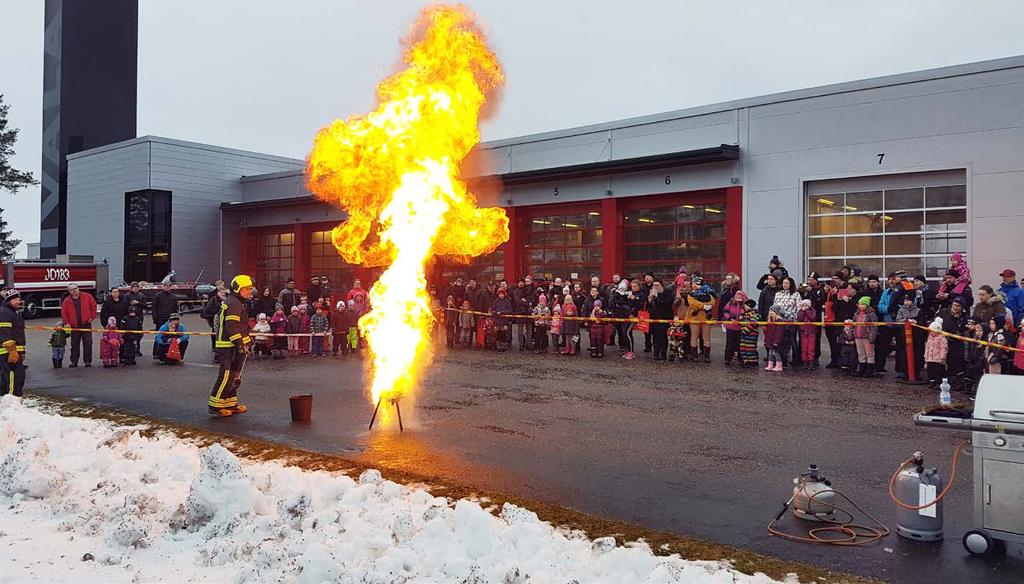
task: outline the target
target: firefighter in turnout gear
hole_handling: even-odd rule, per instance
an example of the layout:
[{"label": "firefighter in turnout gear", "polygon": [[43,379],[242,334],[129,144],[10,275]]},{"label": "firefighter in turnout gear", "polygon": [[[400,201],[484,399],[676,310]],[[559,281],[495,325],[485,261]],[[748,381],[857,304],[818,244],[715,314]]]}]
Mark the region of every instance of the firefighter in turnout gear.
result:
[{"label": "firefighter in turnout gear", "polygon": [[219,373],[208,402],[210,416],[225,417],[246,412],[246,407],[238,402],[237,391],[241,383],[241,374],[247,357],[251,351],[251,342],[247,318],[246,303],[253,295],[255,288],[253,279],[246,275],[238,275],[230,282],[230,292],[221,305],[216,317],[217,321],[217,334],[215,338],[215,348],[220,367]]},{"label": "firefighter in turnout gear", "polygon": [[0,378],[0,394],[10,394],[21,397],[25,380],[25,359],[26,343],[24,322],[20,312],[22,300],[18,291],[14,289],[8,289],[3,291],[0,307]]}]

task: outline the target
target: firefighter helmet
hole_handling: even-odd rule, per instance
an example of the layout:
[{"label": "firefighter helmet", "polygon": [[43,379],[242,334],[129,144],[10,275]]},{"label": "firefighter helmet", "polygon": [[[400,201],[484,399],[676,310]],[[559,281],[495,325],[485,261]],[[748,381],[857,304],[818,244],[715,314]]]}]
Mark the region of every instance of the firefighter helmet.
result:
[{"label": "firefighter helmet", "polygon": [[255,282],[250,276],[243,274],[239,274],[232,279],[230,286],[231,291],[237,294],[241,292],[242,289],[251,287],[255,287]]}]

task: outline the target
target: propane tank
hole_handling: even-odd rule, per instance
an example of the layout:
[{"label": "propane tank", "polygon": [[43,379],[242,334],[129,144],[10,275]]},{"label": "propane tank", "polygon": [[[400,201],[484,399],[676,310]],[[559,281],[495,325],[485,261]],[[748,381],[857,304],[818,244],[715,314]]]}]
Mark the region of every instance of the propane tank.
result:
[{"label": "propane tank", "polygon": [[[922,505],[934,500],[944,487],[944,482],[935,467],[924,467],[924,460],[922,452],[914,452],[913,463],[899,472],[894,485],[893,493],[897,500],[913,506]],[[941,541],[943,537],[943,504],[941,499],[934,504],[919,510],[906,509],[901,506],[896,505],[896,530],[898,535],[916,541],[934,542]]]},{"label": "propane tank", "polygon": [[812,521],[831,521],[835,519],[834,494],[831,484],[820,472],[816,464],[811,464],[806,472],[794,479],[793,500],[793,512],[796,517]]}]

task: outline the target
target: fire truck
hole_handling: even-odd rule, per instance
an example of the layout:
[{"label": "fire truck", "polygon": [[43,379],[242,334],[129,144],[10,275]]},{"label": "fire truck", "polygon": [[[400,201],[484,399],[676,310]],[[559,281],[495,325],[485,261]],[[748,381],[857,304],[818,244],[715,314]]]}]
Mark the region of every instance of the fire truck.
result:
[{"label": "fire truck", "polygon": [[48,313],[59,313],[62,299],[69,284],[75,284],[82,290],[93,294],[100,304],[104,299],[104,295],[108,287],[108,265],[104,263],[95,263],[92,256],[71,256],[63,255],[54,260],[7,260],[0,265],[0,288],[17,288],[22,296],[25,317],[36,318]]}]

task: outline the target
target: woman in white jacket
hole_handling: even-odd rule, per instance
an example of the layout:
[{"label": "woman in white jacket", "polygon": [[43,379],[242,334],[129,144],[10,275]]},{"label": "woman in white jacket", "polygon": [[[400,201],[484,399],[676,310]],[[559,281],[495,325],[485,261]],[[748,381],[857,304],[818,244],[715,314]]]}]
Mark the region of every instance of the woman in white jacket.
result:
[{"label": "woman in white jacket", "polygon": [[[782,278],[780,287],[775,296],[774,306],[778,307],[778,311],[782,321],[788,322],[796,322],[800,302],[802,298],[798,291],[794,280],[789,276]],[[784,329],[784,341],[779,351],[783,359],[783,366],[788,367],[790,362],[789,357],[791,353],[793,357],[792,362],[794,366],[799,360],[799,351],[797,329],[796,325],[786,325]]]}]

